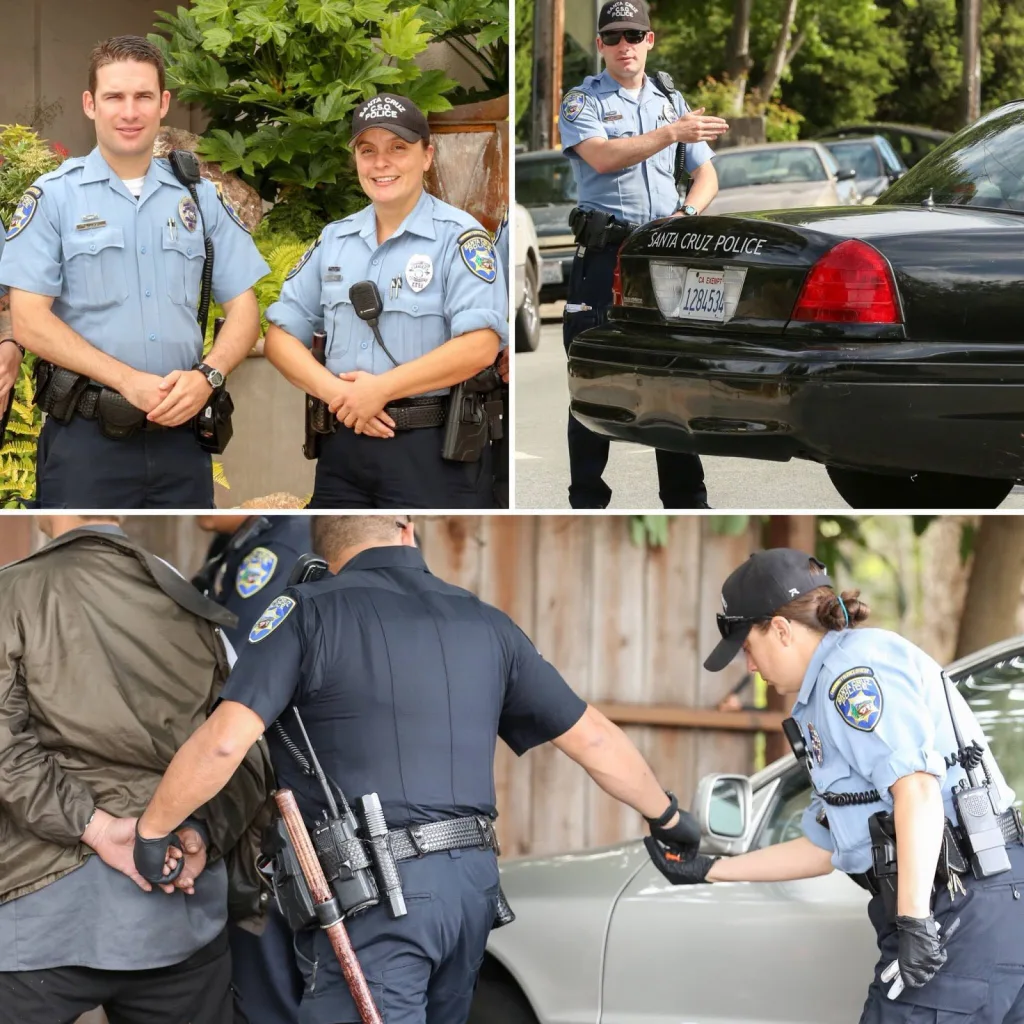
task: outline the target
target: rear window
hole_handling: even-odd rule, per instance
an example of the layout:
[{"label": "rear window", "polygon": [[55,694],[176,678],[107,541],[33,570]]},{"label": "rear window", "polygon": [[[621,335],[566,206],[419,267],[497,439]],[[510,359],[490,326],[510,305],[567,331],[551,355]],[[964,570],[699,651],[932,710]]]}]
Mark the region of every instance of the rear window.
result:
[{"label": "rear window", "polygon": [[716,155],[715,164],[720,189],[791,182],[826,181],[825,170],[816,152],[806,147],[790,148],[721,153]]},{"label": "rear window", "polygon": [[570,163],[567,159],[559,157],[548,160],[517,160],[515,164],[516,196],[517,201],[527,207],[554,204],[575,203],[577,199],[577,187]]}]

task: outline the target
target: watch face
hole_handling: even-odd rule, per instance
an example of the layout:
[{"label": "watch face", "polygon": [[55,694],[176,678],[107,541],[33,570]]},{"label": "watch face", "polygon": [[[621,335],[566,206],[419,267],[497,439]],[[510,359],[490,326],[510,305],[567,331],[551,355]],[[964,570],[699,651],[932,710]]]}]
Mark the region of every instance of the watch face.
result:
[{"label": "watch face", "polygon": [[223,373],[215,369],[211,369],[207,375],[207,380],[213,388],[218,388],[222,386],[225,380]]}]

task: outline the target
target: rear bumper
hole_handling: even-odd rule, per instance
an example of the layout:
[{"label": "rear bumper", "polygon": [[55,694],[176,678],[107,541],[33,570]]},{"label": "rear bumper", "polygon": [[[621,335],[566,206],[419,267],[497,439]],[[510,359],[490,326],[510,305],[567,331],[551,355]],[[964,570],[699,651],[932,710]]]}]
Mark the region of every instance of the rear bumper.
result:
[{"label": "rear bumper", "polygon": [[796,457],[834,465],[883,471],[920,470],[1012,479],[1024,476],[1024,344],[975,346],[877,340],[821,343],[752,335],[725,337],[694,336],[675,328],[611,323],[580,334],[571,345],[568,368],[571,409],[576,418],[599,433],[668,450],[784,461]]}]

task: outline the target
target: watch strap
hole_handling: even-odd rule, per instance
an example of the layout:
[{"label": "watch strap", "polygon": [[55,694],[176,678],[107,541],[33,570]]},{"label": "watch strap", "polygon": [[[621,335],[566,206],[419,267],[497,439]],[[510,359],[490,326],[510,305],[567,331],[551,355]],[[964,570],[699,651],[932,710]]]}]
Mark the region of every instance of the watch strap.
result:
[{"label": "watch strap", "polygon": [[671,800],[668,807],[659,818],[648,818],[646,819],[652,828],[660,828],[665,826],[678,810],[678,800],[674,793],[670,791],[666,791],[666,795]]}]

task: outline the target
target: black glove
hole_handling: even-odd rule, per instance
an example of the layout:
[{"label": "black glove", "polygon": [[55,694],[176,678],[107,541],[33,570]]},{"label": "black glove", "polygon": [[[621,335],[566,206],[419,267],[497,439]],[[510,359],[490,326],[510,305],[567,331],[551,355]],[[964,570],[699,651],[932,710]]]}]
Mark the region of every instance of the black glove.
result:
[{"label": "black glove", "polygon": [[[146,839],[140,836],[136,823],[133,857],[136,869],[143,878],[154,884],[166,884],[172,882],[179,877],[184,867],[184,843],[175,831],[161,838]],[[179,850],[182,855],[173,870],[165,876],[163,870],[168,850],[172,847]]]},{"label": "black glove", "polygon": [[645,837],[644,843],[653,863],[668,881],[675,885],[703,884],[707,882],[707,873],[717,858],[706,855],[700,855],[695,852],[689,856],[683,856],[673,850],[664,848],[654,837]]},{"label": "black glove", "polygon": [[932,915],[924,919],[898,915],[896,921],[899,942],[898,953],[899,970],[905,985],[914,988],[922,987],[931,980],[947,959],[947,953],[941,948],[937,924]]}]

